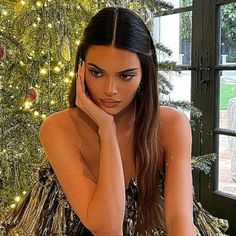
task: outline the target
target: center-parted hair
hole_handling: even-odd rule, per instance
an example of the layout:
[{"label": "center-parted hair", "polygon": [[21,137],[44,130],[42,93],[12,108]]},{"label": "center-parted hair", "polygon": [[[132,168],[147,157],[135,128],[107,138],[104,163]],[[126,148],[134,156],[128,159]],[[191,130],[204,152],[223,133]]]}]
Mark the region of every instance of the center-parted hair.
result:
[{"label": "center-parted hair", "polygon": [[[118,49],[124,49],[137,54],[140,61],[142,72],[141,85],[139,90],[134,97],[136,105],[135,113],[134,136],[133,148],[134,152],[135,163],[138,173],[137,219],[136,229],[139,235],[152,235],[152,230],[157,227],[165,228],[163,211],[160,207],[161,202],[159,185],[160,173],[158,167],[158,160],[160,155],[159,138],[160,109],[158,92],[157,59],[154,44],[150,33],[144,22],[134,11],[121,7],[106,7],[97,12],[90,20],[85,28],[79,45],[78,46],[75,61],[74,71],[76,75],[78,70],[79,58],[85,60],[87,52],[90,46],[95,45],[111,46]],[[76,77],[72,82],[68,99],[69,103],[69,107],[75,107],[76,89]]]}]

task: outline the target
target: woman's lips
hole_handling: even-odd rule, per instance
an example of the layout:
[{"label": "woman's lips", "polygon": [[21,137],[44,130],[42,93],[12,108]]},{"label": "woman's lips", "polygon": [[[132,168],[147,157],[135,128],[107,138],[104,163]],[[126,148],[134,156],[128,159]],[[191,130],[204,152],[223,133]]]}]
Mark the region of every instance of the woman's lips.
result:
[{"label": "woman's lips", "polygon": [[120,103],[120,101],[109,99],[110,100],[100,99],[101,103],[105,106],[111,108],[112,108],[116,106]]}]

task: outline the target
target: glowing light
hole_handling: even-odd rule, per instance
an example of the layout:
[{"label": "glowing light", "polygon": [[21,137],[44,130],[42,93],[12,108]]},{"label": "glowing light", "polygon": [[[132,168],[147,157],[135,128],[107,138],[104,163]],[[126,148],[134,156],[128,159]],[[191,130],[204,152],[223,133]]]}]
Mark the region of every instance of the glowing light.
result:
[{"label": "glowing light", "polygon": [[24,104],[25,109],[29,109],[32,105],[32,102],[26,101]]},{"label": "glowing light", "polygon": [[6,10],[3,10],[2,13],[5,17],[8,13]]},{"label": "glowing light", "polygon": [[74,43],[77,45],[81,44],[80,43],[80,41],[78,40]]},{"label": "glowing light", "polygon": [[36,20],[41,21],[41,18],[39,17],[36,18],[38,19]]},{"label": "glowing light", "polygon": [[50,104],[53,104],[51,105],[55,104],[55,101],[51,100]]},{"label": "glowing light", "polygon": [[25,1],[22,0],[21,3],[23,5],[25,5]]},{"label": "glowing light", "polygon": [[50,22],[48,25],[49,28],[52,28],[52,24]]},{"label": "glowing light", "polygon": [[38,1],[36,4],[39,8],[40,7],[42,6],[42,3]]},{"label": "glowing light", "polygon": [[40,70],[40,75],[44,76],[45,75],[47,74],[47,70],[43,68]]},{"label": "glowing light", "polygon": [[17,203],[22,199],[20,198],[22,197],[18,196],[14,198],[15,202],[17,202]]},{"label": "glowing light", "polygon": [[10,206],[12,209],[15,208],[16,205],[15,204],[11,204]]},{"label": "glowing light", "polygon": [[38,111],[34,111],[34,116],[38,116],[39,114],[39,112]]},{"label": "glowing light", "polygon": [[55,66],[53,70],[55,73],[59,73],[61,71],[60,67],[56,66]]},{"label": "glowing light", "polygon": [[72,70],[69,74],[69,75],[72,79],[75,75],[75,74]]},{"label": "glowing light", "polygon": [[47,115],[43,114],[41,116],[43,119],[47,117],[45,116]]},{"label": "glowing light", "polygon": [[20,65],[23,65],[21,66],[25,65],[23,61],[20,61]]},{"label": "glowing light", "polygon": [[37,27],[37,24],[35,23],[32,25],[35,27]]},{"label": "glowing light", "polygon": [[65,83],[69,83],[71,81],[67,78],[65,78],[64,81]]},{"label": "glowing light", "polygon": [[24,195],[28,192],[25,191],[23,191],[23,195]]}]

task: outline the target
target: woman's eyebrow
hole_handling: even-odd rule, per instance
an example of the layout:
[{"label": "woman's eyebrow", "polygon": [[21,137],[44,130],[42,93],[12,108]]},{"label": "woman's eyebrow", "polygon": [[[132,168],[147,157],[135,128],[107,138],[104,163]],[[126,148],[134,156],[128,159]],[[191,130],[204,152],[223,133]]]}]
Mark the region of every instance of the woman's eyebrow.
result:
[{"label": "woman's eyebrow", "polygon": [[[127,69],[123,71],[117,72],[120,73],[127,72],[136,70],[139,68],[129,68],[131,69]],[[89,63],[87,64],[95,67],[100,70],[104,72],[106,70],[104,70],[101,68],[100,68],[96,65],[92,63],[87,62]]]}]

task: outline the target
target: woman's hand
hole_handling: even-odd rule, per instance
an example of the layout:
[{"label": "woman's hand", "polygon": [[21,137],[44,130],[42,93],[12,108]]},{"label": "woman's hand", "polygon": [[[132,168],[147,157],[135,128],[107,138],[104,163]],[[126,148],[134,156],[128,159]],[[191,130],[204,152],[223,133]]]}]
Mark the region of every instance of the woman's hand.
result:
[{"label": "woman's hand", "polygon": [[94,120],[98,127],[101,127],[110,123],[114,123],[114,119],[112,115],[110,115],[104,111],[99,107],[91,100],[89,96],[88,91],[85,91],[84,79],[85,71],[85,63],[84,60],[82,64],[79,68],[78,71],[78,75],[76,79],[76,98],[75,103],[77,107],[78,107]]}]

